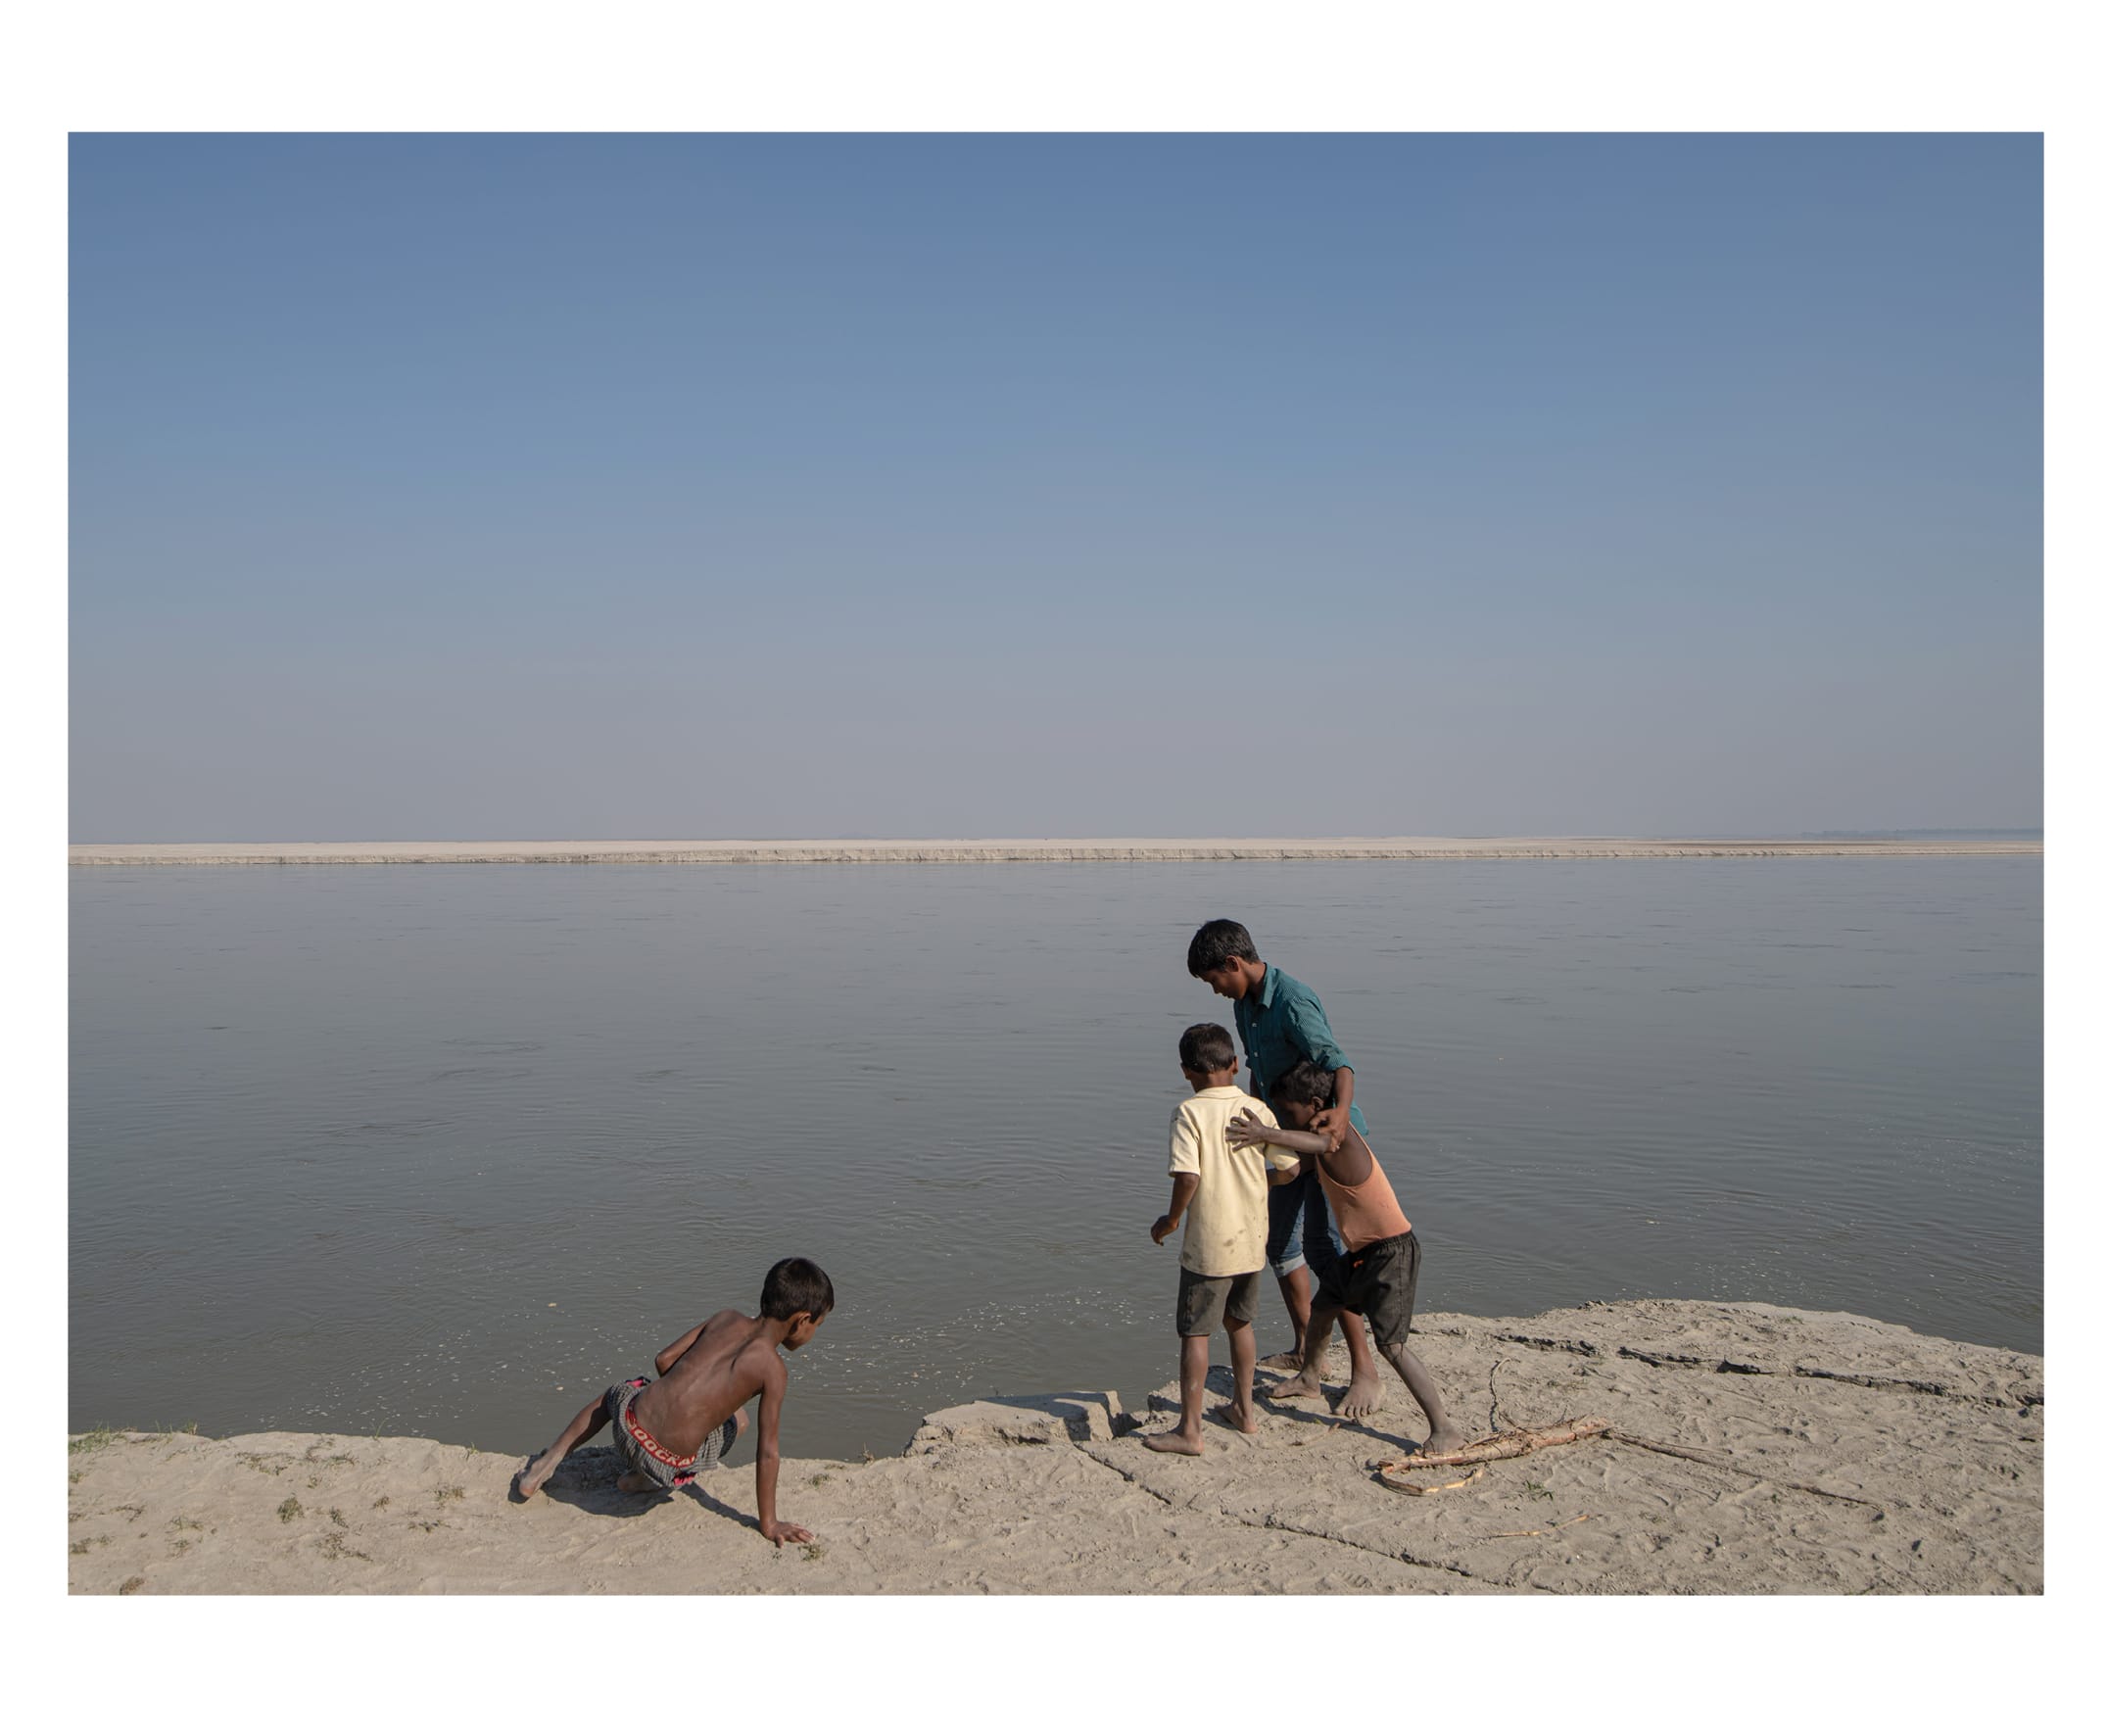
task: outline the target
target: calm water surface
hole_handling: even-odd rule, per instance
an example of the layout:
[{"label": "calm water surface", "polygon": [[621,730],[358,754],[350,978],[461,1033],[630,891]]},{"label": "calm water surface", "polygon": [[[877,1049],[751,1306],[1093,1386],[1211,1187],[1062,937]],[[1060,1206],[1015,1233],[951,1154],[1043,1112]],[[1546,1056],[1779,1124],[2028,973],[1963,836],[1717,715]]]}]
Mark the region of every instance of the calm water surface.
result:
[{"label": "calm water surface", "polygon": [[[836,1278],[840,1310],[793,1366],[785,1450],[803,1457],[896,1451],[925,1410],[989,1392],[1115,1385],[1132,1398],[1174,1374],[1175,1249],[1153,1247],[1181,1028],[1229,1011],[1182,970],[1192,928],[1221,913],[1246,921],[1267,957],[1317,987],[1358,1073],[1357,1099],[1424,1247],[1420,1307],[1511,1315],[1594,1299],[1658,1294],[1858,1311],[1943,1335],[2038,1352],[2042,1332],[2041,861],[2023,859],[680,868],[504,866],[74,871],[72,878],[71,1422],[421,1434],[513,1452],[544,1444],[578,1404],[720,1305],[753,1306],[765,1267],[788,1252],[815,1257]],[[1269,1281],[1261,1348],[1285,1343],[1284,1316]]]}]

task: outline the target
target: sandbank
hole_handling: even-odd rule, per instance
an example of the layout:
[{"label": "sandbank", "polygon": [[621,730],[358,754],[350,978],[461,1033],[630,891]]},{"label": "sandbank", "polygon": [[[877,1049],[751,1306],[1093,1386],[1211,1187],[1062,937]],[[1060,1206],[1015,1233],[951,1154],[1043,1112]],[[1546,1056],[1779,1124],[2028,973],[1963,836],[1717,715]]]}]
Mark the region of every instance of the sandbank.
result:
[{"label": "sandbank", "polygon": [[445,864],[799,865],[1201,861],[1561,859],[1799,857],[2039,856],[2042,841],[1994,839],[1651,839],[1598,838],[1054,839],[402,842],[72,844],[71,867],[216,866],[321,866]]},{"label": "sandbank", "polygon": [[[785,1459],[778,1511],[816,1533],[814,1544],[775,1549],[755,1531],[751,1466],[722,1467],[673,1498],[623,1496],[604,1444],[575,1453],[531,1503],[507,1499],[518,1457],[417,1439],[280,1433],[229,1437],[122,1430],[71,1438],[69,1588],[82,1594],[514,1592],[1125,1593],[2040,1593],[2043,1583],[2043,1394],[2041,1358],[1924,1336],[1863,1317],[1748,1303],[1646,1300],[1587,1305],[1516,1320],[1425,1315],[1413,1340],[1471,1433],[1594,1414],[1634,1439],[1592,1439],[1494,1464],[1466,1487],[1415,1498],[1382,1486],[1370,1467],[1414,1445],[1419,1417],[1394,1380],[1374,1418],[1340,1423],[1322,1404],[1265,1405],[1254,1436],[1208,1423],[1205,1458],[1158,1456],[1135,1438],[1175,1415],[1174,1380],[1128,1409],[1104,1390],[983,1400],[933,1414],[900,1456],[858,1463]],[[786,1444],[796,1446],[793,1377]]]}]

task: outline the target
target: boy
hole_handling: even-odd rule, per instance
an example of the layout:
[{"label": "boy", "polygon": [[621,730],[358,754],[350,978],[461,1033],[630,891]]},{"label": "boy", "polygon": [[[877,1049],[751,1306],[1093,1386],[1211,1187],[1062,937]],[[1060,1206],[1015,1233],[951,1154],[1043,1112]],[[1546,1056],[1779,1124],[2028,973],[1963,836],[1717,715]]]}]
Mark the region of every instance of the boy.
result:
[{"label": "boy", "polygon": [[1261,1128],[1274,1119],[1265,1105],[1236,1088],[1237,1055],[1230,1034],[1216,1024],[1201,1024],[1184,1031],[1179,1043],[1180,1068],[1193,1093],[1173,1116],[1169,1169],[1173,1181],[1170,1209],[1153,1224],[1150,1234],[1158,1245],[1185,1219],[1175,1326],[1180,1338],[1181,1423],[1172,1431],[1145,1436],[1142,1444],[1157,1451],[1200,1456],[1205,1451],[1200,1430],[1211,1334],[1226,1325],[1236,1395],[1224,1414],[1229,1424],[1248,1435],[1258,1428],[1252,1394],[1256,1363],[1255,1316],[1267,1227],[1267,1168],[1295,1168],[1297,1157],[1252,1138],[1232,1152],[1223,1135],[1232,1116]]},{"label": "boy", "polygon": [[[1284,1128],[1247,1116],[1231,1122],[1224,1134],[1231,1146],[1286,1147],[1301,1154],[1329,1198],[1347,1250],[1345,1258],[1323,1274],[1312,1309],[1300,1371],[1269,1393],[1271,1400],[1320,1395],[1321,1353],[1334,1321],[1349,1309],[1364,1313],[1384,1358],[1396,1369],[1428,1420],[1425,1452],[1446,1452],[1465,1444],[1465,1436],[1450,1423],[1432,1375],[1406,1346],[1414,1305],[1419,1254],[1417,1238],[1378,1162],[1361,1133],[1349,1125],[1339,1140],[1315,1130],[1335,1089],[1334,1075],[1304,1059],[1273,1080],[1270,1094]],[[1371,1402],[1357,1411],[1342,1403],[1344,1415],[1364,1416],[1377,1407]]]},{"label": "boy", "polygon": [[[1309,1059],[1337,1078],[1338,1102],[1315,1122],[1315,1131],[1331,1138],[1334,1150],[1347,1128],[1365,1135],[1366,1124],[1355,1103],[1353,1067],[1334,1039],[1317,995],[1306,986],[1259,958],[1248,931],[1238,922],[1217,918],[1198,929],[1188,947],[1188,972],[1233,1002],[1235,1023],[1251,1069],[1254,1095],[1269,1102],[1267,1084],[1299,1060]],[[1317,1177],[1306,1173],[1295,1181],[1272,1189],[1268,1202],[1269,1230],[1266,1251],[1291,1322],[1295,1344],[1275,1362],[1298,1369],[1311,1313],[1311,1269],[1321,1280],[1325,1269],[1341,1256]],[[1380,1379],[1358,1319],[1350,1315],[1343,1321],[1353,1374],[1347,1402],[1348,1415],[1363,1415],[1379,1401]]]},{"label": "boy", "polygon": [[565,1457],[610,1423],[626,1470],[616,1486],[628,1493],[669,1492],[693,1482],[698,1471],[711,1470],[746,1426],[742,1407],[758,1393],[761,1434],[755,1465],[758,1528],[773,1543],[812,1541],[808,1529],[777,1519],[774,1506],[779,1463],[778,1431],[788,1374],[781,1353],[807,1344],[836,1303],[828,1275],[807,1259],[781,1260],[766,1274],[757,1318],[730,1309],[716,1313],[656,1355],[657,1380],[643,1375],[618,1381],[574,1418],[548,1449],[524,1468],[515,1480],[514,1501],[532,1498]]}]

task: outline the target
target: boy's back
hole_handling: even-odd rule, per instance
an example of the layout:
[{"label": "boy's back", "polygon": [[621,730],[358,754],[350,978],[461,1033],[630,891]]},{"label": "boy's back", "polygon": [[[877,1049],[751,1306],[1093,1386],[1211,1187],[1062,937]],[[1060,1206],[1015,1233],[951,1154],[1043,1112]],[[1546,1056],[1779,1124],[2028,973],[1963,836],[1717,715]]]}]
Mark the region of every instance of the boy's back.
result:
[{"label": "boy's back", "polygon": [[1258,1271],[1264,1264],[1268,1223],[1268,1168],[1285,1168],[1297,1161],[1294,1153],[1268,1144],[1232,1149],[1224,1135],[1228,1123],[1245,1112],[1269,1126],[1278,1126],[1270,1108],[1231,1084],[1197,1090],[1178,1105],[1172,1126],[1170,1173],[1198,1175],[1200,1186],[1187,1212],[1180,1261],[1185,1270],[1209,1276],[1231,1276]]},{"label": "boy's back", "polygon": [[641,1392],[632,1406],[637,1419],[676,1454],[691,1454],[730,1415],[772,1386],[780,1388],[788,1372],[763,1320],[727,1308],[698,1326],[693,1341],[665,1374]]}]

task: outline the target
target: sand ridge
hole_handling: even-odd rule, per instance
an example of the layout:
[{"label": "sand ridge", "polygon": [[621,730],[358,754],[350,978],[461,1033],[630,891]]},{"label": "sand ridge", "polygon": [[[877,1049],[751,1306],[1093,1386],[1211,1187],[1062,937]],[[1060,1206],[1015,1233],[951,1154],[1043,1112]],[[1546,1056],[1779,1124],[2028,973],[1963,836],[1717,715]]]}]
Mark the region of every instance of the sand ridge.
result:
[{"label": "sand ridge", "polygon": [[2041,855],[2038,840],[1684,840],[1597,838],[1324,838],[1320,839],[1187,839],[573,841],[132,844],[70,845],[69,862],[72,867],[437,865],[441,864],[792,865],[854,864],[879,865],[1254,860],[1402,860]]},{"label": "sand ridge", "polygon": [[[1614,1439],[1582,1442],[1493,1465],[1467,1488],[1415,1499],[1376,1484],[1370,1465],[1408,1451],[1421,1423],[1399,1384],[1366,1423],[1339,1423],[1321,1403],[1266,1406],[1256,1436],[1208,1425],[1205,1458],[1165,1459],[1134,1438],[1175,1416],[1174,1379],[1130,1412],[1106,1391],[979,1401],[933,1414],[901,1456],[859,1463],[785,1459],[778,1510],[817,1533],[813,1545],[776,1550],[754,1531],[751,1467],[722,1468],[671,1499],[622,1496],[604,1444],[574,1455],[530,1504],[507,1500],[518,1458],[414,1439],[270,1433],[226,1438],[137,1432],[73,1437],[69,1458],[69,1586],[75,1592],[2038,1592],[2042,1589],[2043,1399],[2040,1358],[1933,1338],[1862,1317],[1755,1304],[1652,1300],[1589,1305],[1517,1320],[1426,1315],[1413,1337],[1460,1423],[1474,1433],[1593,1413],[1631,1438],[1689,1449],[1703,1462]],[[795,1381],[786,1423],[794,1443]]]}]

